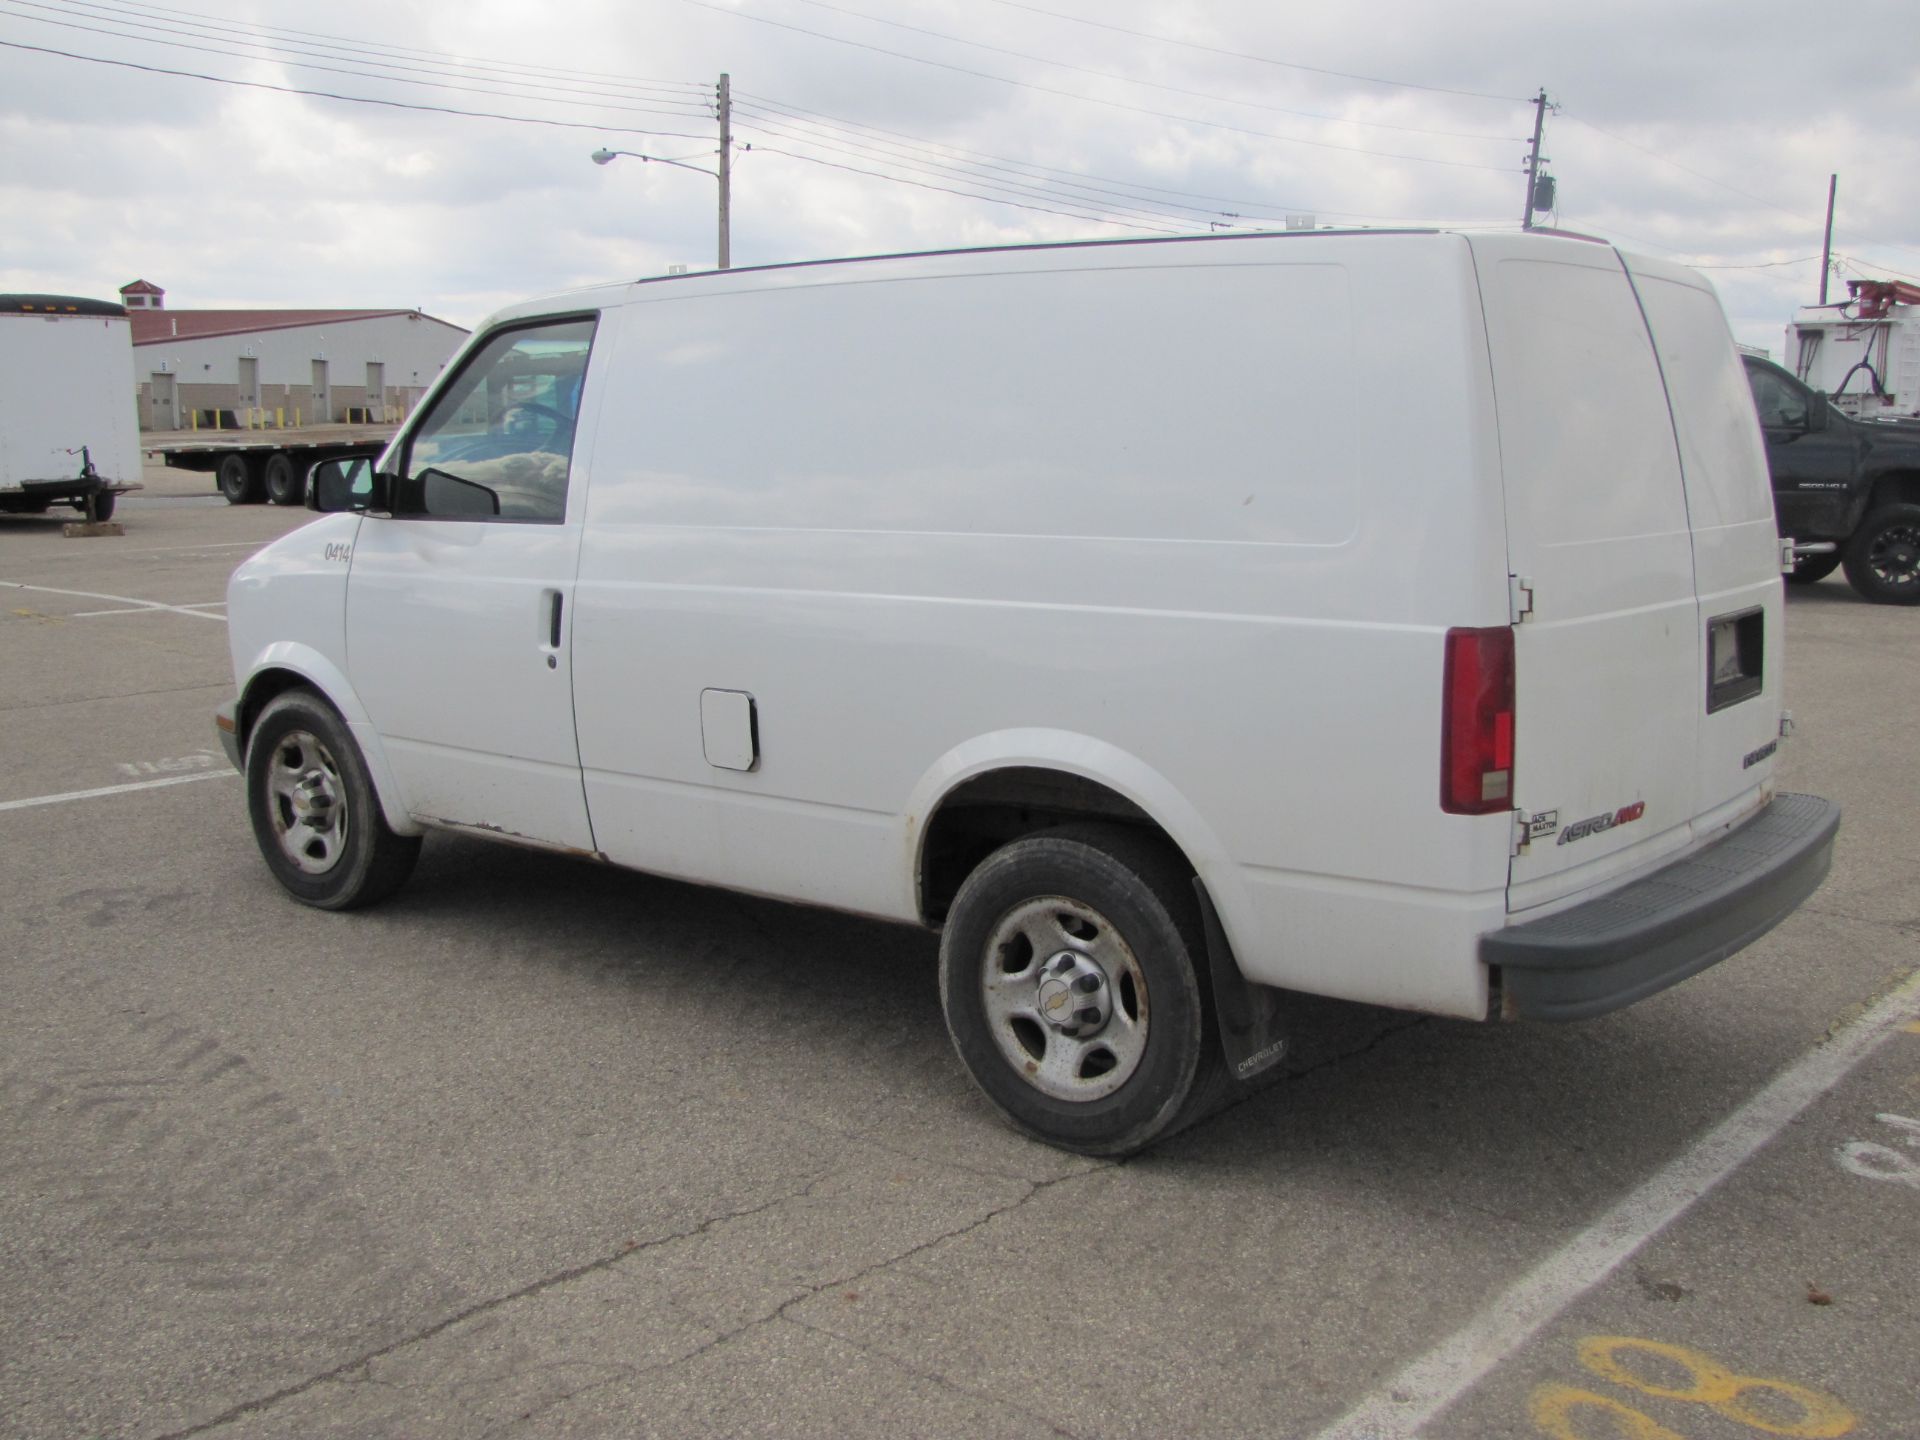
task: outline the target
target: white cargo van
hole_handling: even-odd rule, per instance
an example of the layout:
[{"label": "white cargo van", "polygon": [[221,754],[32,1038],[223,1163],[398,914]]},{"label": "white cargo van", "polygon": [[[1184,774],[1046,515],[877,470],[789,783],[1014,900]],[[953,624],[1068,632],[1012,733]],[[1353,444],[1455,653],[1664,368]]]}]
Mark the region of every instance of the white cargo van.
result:
[{"label": "white cargo van", "polygon": [[1464,1017],[1578,1018],[1621,1006],[1699,971],[1764,933],[1819,884],[1839,820],[1825,800],[1774,793],[1782,646],[1780,558],[1760,431],[1715,295],[1692,273],[1575,239],[1430,233],[1313,234],[990,249],[739,270],[591,289],[508,309],[481,328],[383,456],[318,471],[315,521],[242,565],[228,591],[238,695],[217,718],[269,868],[299,900],[334,909],[369,903],[402,882],[429,827],[555,847],[635,869],[942,929],[942,992],[954,1044],[979,1087],[1024,1130],[1075,1150],[1124,1153],[1184,1123],[1280,1057],[1286,989]]}]

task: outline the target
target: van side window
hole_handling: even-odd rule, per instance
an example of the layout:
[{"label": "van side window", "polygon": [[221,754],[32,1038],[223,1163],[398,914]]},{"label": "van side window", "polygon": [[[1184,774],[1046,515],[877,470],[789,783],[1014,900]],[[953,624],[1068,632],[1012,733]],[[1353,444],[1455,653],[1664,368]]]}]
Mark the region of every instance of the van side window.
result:
[{"label": "van side window", "polygon": [[396,498],[396,513],[434,517],[556,523],[564,520],[569,469],[581,388],[597,322],[589,317],[509,329],[493,335],[472,356],[411,437]]},{"label": "van side window", "polygon": [[1784,377],[1766,370],[1754,368],[1748,372],[1756,406],[1762,426],[1780,428],[1805,428],[1809,412],[1806,394]]}]

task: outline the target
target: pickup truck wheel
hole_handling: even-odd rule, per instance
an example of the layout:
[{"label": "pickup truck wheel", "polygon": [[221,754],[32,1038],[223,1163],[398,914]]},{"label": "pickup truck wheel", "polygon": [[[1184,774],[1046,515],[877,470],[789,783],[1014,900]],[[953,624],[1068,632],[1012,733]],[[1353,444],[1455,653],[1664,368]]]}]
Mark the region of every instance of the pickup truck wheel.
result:
[{"label": "pickup truck wheel", "polygon": [[319,908],[344,911],[384,899],[409,877],[418,856],[420,838],[397,835],[386,823],[364,761],[350,732],[332,708],[311,691],[297,688],[277,696],[255,722],[246,751],[246,773],[249,813],[256,840],[271,872],[296,899]]},{"label": "pickup truck wheel", "polygon": [[1222,1072],[1197,965],[1204,952],[1199,913],[1187,868],[1169,848],[1125,826],[1088,825],[1063,828],[1010,843],[987,858],[968,878],[954,901],[942,937],[940,971],[943,1005],[952,1041],[976,1085],[1016,1128],[1061,1148],[1096,1155],[1131,1154],[1198,1117],[1221,1092],[1214,1072]]},{"label": "pickup truck wheel", "polygon": [[1843,560],[1849,582],[1864,597],[1875,602],[1907,605],[1920,603],[1920,505],[1892,503],[1870,514],[1847,543]]},{"label": "pickup truck wheel", "polygon": [[1841,564],[1841,556],[1837,550],[1833,552],[1810,554],[1797,557],[1793,569],[1784,576],[1790,584],[1811,584],[1823,579],[1834,571]]},{"label": "pickup truck wheel", "polygon": [[266,459],[262,476],[267,500],[276,505],[287,506],[298,505],[304,502],[305,476],[292,457],[284,452],[274,452]]},{"label": "pickup truck wheel", "polygon": [[233,505],[259,503],[260,487],[246,456],[238,452],[230,452],[221,457],[216,470],[216,484],[222,495]]}]

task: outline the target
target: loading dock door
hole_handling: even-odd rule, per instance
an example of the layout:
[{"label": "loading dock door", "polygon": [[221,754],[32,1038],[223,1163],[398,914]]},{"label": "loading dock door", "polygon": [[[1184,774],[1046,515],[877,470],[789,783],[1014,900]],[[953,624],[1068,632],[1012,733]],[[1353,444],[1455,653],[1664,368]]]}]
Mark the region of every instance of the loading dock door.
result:
[{"label": "loading dock door", "polygon": [[310,422],[322,424],[331,422],[333,417],[328,376],[328,361],[316,358],[312,363],[312,376],[311,383],[313,414]]},{"label": "loading dock door", "polygon": [[174,374],[166,372],[156,372],[151,375],[150,402],[150,428],[168,430],[180,428]]}]

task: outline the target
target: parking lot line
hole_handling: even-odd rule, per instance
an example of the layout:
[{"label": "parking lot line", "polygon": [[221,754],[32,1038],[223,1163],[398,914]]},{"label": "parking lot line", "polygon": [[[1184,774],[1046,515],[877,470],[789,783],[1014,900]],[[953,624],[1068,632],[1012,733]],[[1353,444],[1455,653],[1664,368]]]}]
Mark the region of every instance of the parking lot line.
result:
[{"label": "parking lot line", "polygon": [[146,605],[82,612],[78,612],[69,618],[91,618],[115,615],[147,613],[155,613],[163,609],[181,609],[193,611],[206,611],[224,607],[225,601],[217,602],[199,602],[177,607],[162,607]]},{"label": "parking lot line", "polygon": [[1665,1166],[1483,1309],[1475,1319],[1395,1374],[1314,1440],[1411,1440],[1432,1420],[1742,1164],[1895,1033],[1906,1030],[1920,1015],[1920,973],[1914,974],[1861,1017],[1801,1057],[1689,1149]]},{"label": "parking lot line", "polygon": [[208,771],[52,795],[0,802],[0,812],[39,807],[219,778],[237,778],[237,772],[230,770]]},{"label": "parking lot line", "polygon": [[[108,601],[137,610],[152,610],[167,611],[226,624],[226,616],[206,613],[203,609],[167,604],[133,597],[40,586],[0,580],[0,587],[26,591]],[[112,612],[89,612],[95,614]]]}]

